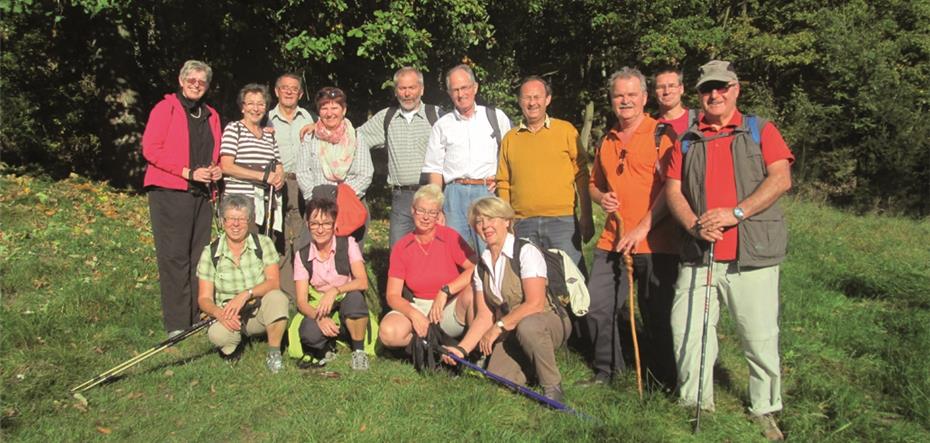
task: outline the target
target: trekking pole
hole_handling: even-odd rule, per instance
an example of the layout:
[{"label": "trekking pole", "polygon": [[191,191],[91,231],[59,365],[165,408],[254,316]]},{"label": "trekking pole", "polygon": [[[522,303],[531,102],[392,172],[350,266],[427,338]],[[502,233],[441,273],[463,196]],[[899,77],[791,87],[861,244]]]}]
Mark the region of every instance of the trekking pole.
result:
[{"label": "trekking pole", "polygon": [[208,184],[208,191],[210,195],[210,199],[212,210],[211,209],[212,214],[213,226],[216,228],[217,232],[222,232],[222,224],[220,220],[219,209],[217,205],[218,195],[218,188],[216,183],[211,180]]},{"label": "trekking pole", "polygon": [[709,307],[711,298],[712,282],[714,267],[714,247],[715,243],[711,241],[709,251],[709,262],[705,284],[706,288],[704,304],[702,338],[700,364],[698,386],[697,402],[695,414],[695,421],[694,434],[700,432],[700,423],[702,400],[704,383],[703,382],[705,367],[706,350],[709,319]]},{"label": "trekking pole", "polygon": [[[489,371],[473,363],[450,352],[440,345],[437,351],[449,357],[456,362],[476,371],[489,378],[521,394],[556,410],[572,414],[588,420],[593,420],[593,417],[576,410],[568,406],[563,403],[544,396],[524,386],[518,384],[504,377]],[[428,346],[428,343],[424,340],[424,346]]]},{"label": "trekking pole", "polygon": [[[627,274],[629,290],[628,289],[629,318],[635,359],[637,387],[640,400],[643,400],[643,388],[641,362],[635,318],[635,303],[633,281],[633,260],[631,254],[624,253],[623,258]],[[617,233],[614,244],[614,251],[618,252],[620,237],[623,231],[623,222],[617,211],[611,213],[618,225]]]},{"label": "trekking pole", "polygon": [[155,346],[144,352],[131,358],[124,362],[74,387],[69,391],[72,393],[83,392],[111,379],[126,370],[154,355],[180,342],[213,324],[217,319],[211,318],[200,321],[176,336],[165,340]]},{"label": "trekking pole", "polygon": [[[275,194],[274,186],[267,184],[267,188],[264,195],[265,207],[265,219],[263,227],[264,231],[264,235],[268,236],[270,231],[272,205],[274,201],[274,192]],[[267,183],[268,177],[277,164],[275,160],[271,159],[266,167],[263,181]]]}]

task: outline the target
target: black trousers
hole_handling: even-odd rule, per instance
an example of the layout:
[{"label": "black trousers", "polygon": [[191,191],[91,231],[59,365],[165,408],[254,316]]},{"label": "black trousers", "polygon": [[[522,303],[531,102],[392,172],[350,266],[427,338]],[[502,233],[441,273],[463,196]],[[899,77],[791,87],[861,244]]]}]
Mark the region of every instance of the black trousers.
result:
[{"label": "black trousers", "polygon": [[[634,269],[633,276],[636,287],[637,301],[643,323],[643,334],[639,335],[640,347],[646,367],[658,383],[667,390],[675,389],[677,377],[671,326],[671,310],[679,268],[679,256],[672,254],[633,254]],[[628,319],[628,307],[624,308],[625,314]]]},{"label": "black trousers", "polygon": [[151,221],[156,250],[162,305],[163,323],[166,331],[184,330],[198,321],[200,312],[197,300],[198,284],[196,268],[204,247],[209,244],[213,206],[207,196],[183,191],[155,188],[149,190],[148,195]]}]

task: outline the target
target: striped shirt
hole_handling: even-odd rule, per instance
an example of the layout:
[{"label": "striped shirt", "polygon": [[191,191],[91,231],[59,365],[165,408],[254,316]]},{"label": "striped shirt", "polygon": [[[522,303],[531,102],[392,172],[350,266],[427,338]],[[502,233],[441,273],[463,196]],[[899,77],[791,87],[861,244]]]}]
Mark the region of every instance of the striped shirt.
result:
[{"label": "striped shirt", "polygon": [[[428,142],[432,128],[426,114],[426,105],[422,103],[409,120],[402,115],[402,109],[398,109],[389,124],[388,135],[388,177],[386,182],[390,185],[401,186],[418,185]],[[369,149],[383,147],[385,143],[384,121],[389,107],[379,111],[358,129],[359,139],[364,141],[364,145],[360,143],[359,148]]]},{"label": "striped shirt", "polygon": [[[257,138],[240,120],[227,124],[223,134],[220,149],[220,156],[232,156],[236,165],[252,169],[264,170],[272,159],[280,163],[281,157],[273,134],[262,131],[262,139]],[[225,176],[225,193],[232,194],[254,195],[255,186],[251,182]]]},{"label": "striped shirt", "polygon": [[[311,196],[313,187],[323,184],[339,184],[335,182],[331,182],[324,177],[320,161],[321,143],[327,143],[318,139],[310,132],[304,138],[298,150],[297,167],[297,180],[301,191],[305,197]],[[371,183],[374,170],[369,149],[362,149],[366,145],[360,134],[358,134],[355,156],[348,170],[344,182],[354,190],[359,198],[363,198]],[[354,131],[350,121],[346,119],[347,131]]]},{"label": "striped shirt", "polygon": [[231,299],[237,295],[264,282],[265,278],[264,269],[271,265],[277,267],[279,258],[272,240],[264,235],[258,235],[263,253],[260,260],[256,253],[256,246],[251,235],[247,235],[244,247],[239,258],[239,265],[236,264],[232,252],[228,246],[225,233],[220,235],[216,252],[217,264],[214,268],[210,244],[204,248],[197,266],[197,275],[199,279],[211,282],[214,286],[214,302],[219,306],[223,306]]}]

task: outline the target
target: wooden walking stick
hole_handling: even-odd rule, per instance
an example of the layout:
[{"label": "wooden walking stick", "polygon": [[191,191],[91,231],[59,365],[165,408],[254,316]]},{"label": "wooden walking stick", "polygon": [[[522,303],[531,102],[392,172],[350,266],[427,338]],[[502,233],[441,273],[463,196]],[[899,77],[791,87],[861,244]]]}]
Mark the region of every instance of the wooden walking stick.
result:
[{"label": "wooden walking stick", "polygon": [[[641,362],[635,319],[635,300],[633,282],[633,260],[631,254],[627,252],[623,254],[623,259],[627,273],[629,292],[628,290],[629,318],[633,343],[636,368],[637,387],[640,399],[643,400],[643,388]],[[621,218],[618,213],[615,211],[611,213],[618,225],[617,234],[614,249],[618,253],[620,237],[623,231],[623,223]]]}]

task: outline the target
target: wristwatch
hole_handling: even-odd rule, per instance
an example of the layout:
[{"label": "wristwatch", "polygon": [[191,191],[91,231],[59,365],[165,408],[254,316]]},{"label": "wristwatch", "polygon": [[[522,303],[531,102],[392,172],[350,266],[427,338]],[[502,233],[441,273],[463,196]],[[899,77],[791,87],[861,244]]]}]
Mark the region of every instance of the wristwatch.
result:
[{"label": "wristwatch", "polygon": [[453,295],[451,290],[448,285],[445,285],[441,287],[441,291],[448,295],[446,296],[452,297]]},{"label": "wristwatch", "polygon": [[740,222],[744,220],[745,219],[745,215],[744,211],[740,208],[736,206],[733,210],[733,214],[736,219]]},{"label": "wristwatch", "polygon": [[500,332],[504,332],[506,331],[504,323],[502,320],[498,320],[495,324],[495,326],[499,328],[502,331]]},{"label": "wristwatch", "polygon": [[249,288],[248,292],[249,298],[248,296],[248,300],[252,300],[254,297],[253,289],[251,288]]}]

